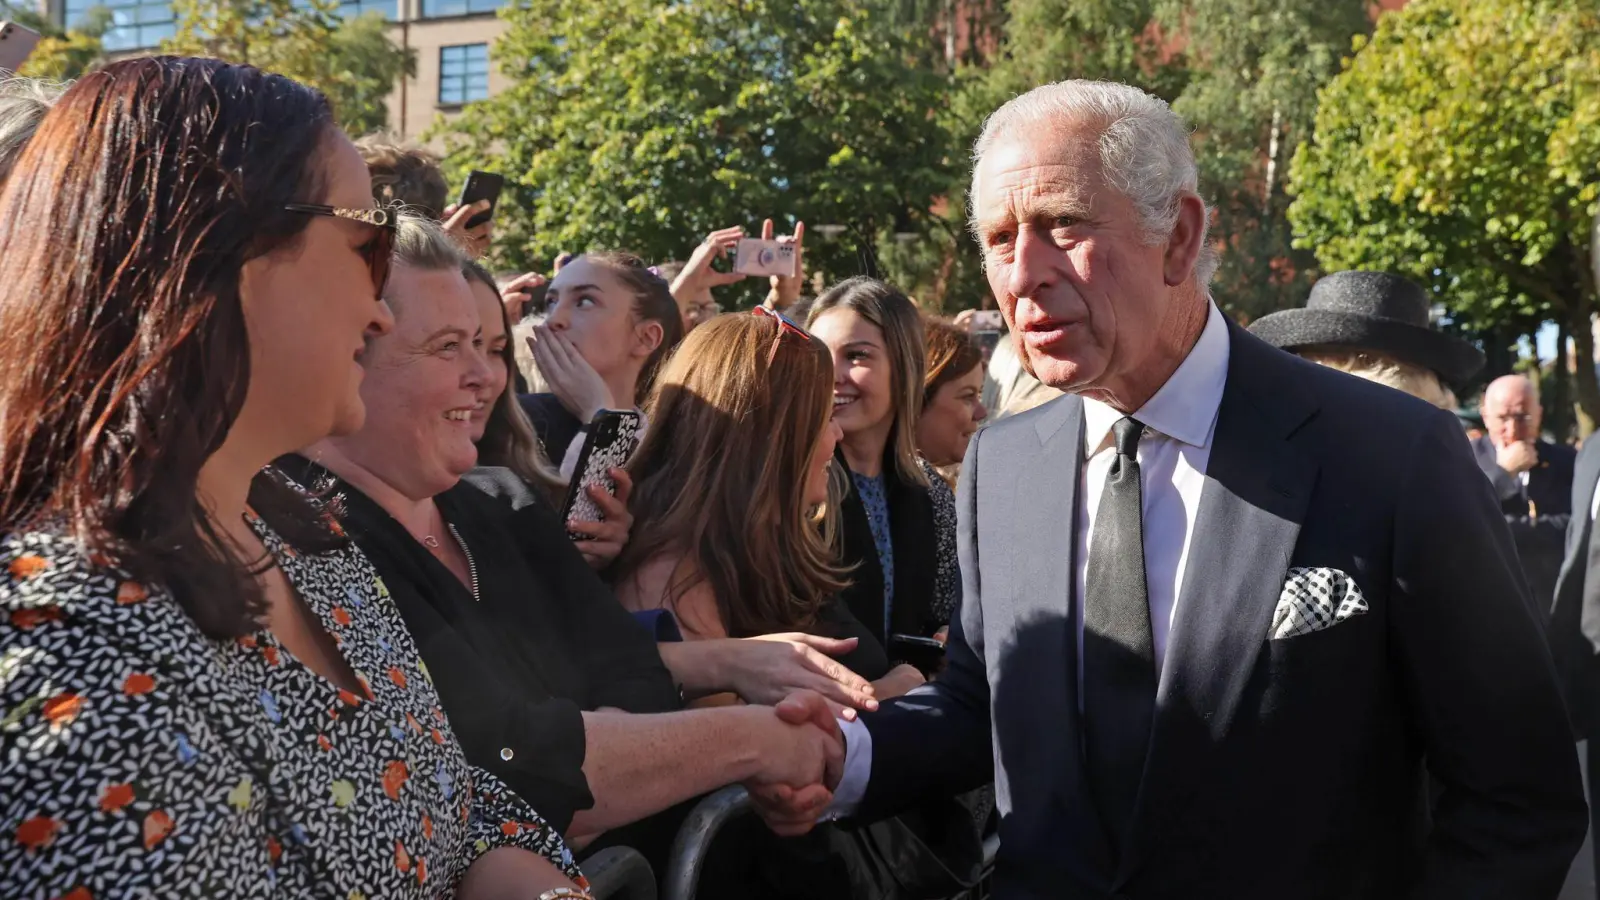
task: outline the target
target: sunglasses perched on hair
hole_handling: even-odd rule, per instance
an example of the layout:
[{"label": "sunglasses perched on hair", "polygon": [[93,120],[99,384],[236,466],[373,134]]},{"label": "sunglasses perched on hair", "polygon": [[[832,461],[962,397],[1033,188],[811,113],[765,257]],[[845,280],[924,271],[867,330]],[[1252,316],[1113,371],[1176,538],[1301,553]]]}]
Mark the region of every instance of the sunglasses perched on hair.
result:
[{"label": "sunglasses perched on hair", "polygon": [[792,333],[806,340],[810,341],[811,335],[806,330],[782,313],[763,306],[757,306],[751,311],[754,316],[770,318],[776,320],[779,327],[773,343],[769,352],[769,367],[774,361],[779,346],[786,333]]},{"label": "sunglasses perched on hair", "polygon": [[359,251],[366,262],[378,298],[382,299],[392,265],[392,256],[397,234],[397,217],[392,210],[377,208],[341,208],[318,204],[288,203],[283,208],[290,212],[343,219],[371,226],[375,233],[373,240],[361,246]]}]

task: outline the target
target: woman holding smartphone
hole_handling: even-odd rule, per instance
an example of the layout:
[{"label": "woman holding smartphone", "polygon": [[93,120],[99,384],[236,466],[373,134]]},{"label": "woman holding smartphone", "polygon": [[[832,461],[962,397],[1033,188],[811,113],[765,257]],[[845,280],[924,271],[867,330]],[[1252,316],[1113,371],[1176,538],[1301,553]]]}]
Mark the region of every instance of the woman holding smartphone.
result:
[{"label": "woman holding smartphone", "polygon": [[840,508],[839,542],[842,563],[851,573],[852,585],[842,594],[852,613],[886,646],[893,634],[929,637],[943,627],[960,601],[960,584],[955,542],[955,505],[952,490],[916,451],[917,425],[923,406],[925,361],[922,319],[913,302],[894,287],[872,278],[858,277],[841,282],[817,298],[810,311],[809,328],[829,349],[833,358],[833,416],[842,433],[836,457],[848,475]]}]

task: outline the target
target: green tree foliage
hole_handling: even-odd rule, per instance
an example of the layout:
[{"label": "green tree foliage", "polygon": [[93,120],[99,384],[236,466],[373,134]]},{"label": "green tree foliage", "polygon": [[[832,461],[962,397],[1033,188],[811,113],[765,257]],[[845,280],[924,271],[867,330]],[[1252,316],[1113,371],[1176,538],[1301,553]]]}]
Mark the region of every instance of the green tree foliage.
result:
[{"label": "green tree foliage", "polygon": [[62,28],[34,8],[0,2],[0,20],[9,20],[38,32],[42,38],[18,73],[25,76],[55,81],[67,81],[78,77],[100,64],[104,58],[102,37],[111,25],[111,12],[104,7],[95,7],[79,22],[68,28]]},{"label": "green tree foliage", "polygon": [[387,24],[377,12],[346,20],[331,0],[172,0],[178,32],[160,46],[163,53],[209,56],[252,65],[296,79],[323,91],[332,102],[340,124],[353,135],[383,129],[388,119],[386,99],[399,77],[415,74],[415,53],[398,48],[387,36]]},{"label": "green tree foliage", "polygon": [[[1537,323],[1553,319],[1568,328],[1581,360],[1593,359],[1590,317],[1597,310],[1590,244],[1600,180],[1600,10],[1591,0],[1416,0],[1402,11],[1383,16],[1371,41],[1357,40],[1355,56],[1321,94],[1313,141],[1300,147],[1292,165],[1291,186],[1296,198],[1289,213],[1301,247],[1312,249],[1326,269],[1371,268],[1400,272],[1431,286],[1458,322],[1470,328],[1528,333]],[[1574,386],[1579,404],[1591,420],[1600,416],[1600,389],[1590,365],[1578,365]]]},{"label": "green tree foliage", "polygon": [[1212,235],[1225,247],[1212,293],[1225,308],[1249,320],[1278,309],[1302,305],[1316,272],[1314,254],[1294,248],[1287,213],[1289,200],[1282,189],[1293,147],[1311,137],[1319,89],[1340,71],[1340,62],[1354,36],[1371,30],[1367,0],[1168,0],[1160,12],[1165,33],[1180,35],[1186,82],[1173,107],[1193,126],[1201,193],[1216,207]]},{"label": "green tree foliage", "polygon": [[[470,168],[495,169],[508,177],[499,223],[501,259],[509,265],[546,267],[559,252],[606,248],[628,249],[651,259],[683,258],[706,233],[736,223],[754,231],[770,215],[785,232],[797,218],[808,223],[807,267],[829,280],[859,272],[861,254],[873,255],[882,233],[915,229],[944,185],[950,148],[933,113],[946,104],[945,83],[929,62],[936,49],[879,5],[832,0],[716,0],[679,4],[644,4],[623,0],[533,0],[502,11],[510,27],[493,49],[498,65],[513,81],[503,93],[468,106],[443,135],[457,182]],[[747,282],[744,302],[757,294]]]}]

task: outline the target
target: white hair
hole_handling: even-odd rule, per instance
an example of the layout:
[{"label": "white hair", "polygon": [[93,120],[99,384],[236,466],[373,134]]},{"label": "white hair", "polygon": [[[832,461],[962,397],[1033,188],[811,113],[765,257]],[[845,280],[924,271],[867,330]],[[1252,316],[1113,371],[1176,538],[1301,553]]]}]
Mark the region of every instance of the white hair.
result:
[{"label": "white hair", "polygon": [[0,184],[5,181],[22,150],[32,137],[45,115],[64,92],[67,86],[28,77],[0,74]]},{"label": "white hair", "polygon": [[[973,183],[968,197],[976,198],[977,176],[984,154],[1005,134],[1070,122],[1100,123],[1099,158],[1104,179],[1135,204],[1144,238],[1151,246],[1167,240],[1176,224],[1183,195],[1198,195],[1198,174],[1186,123],[1162,99],[1126,84],[1084,80],[1068,80],[1038,87],[1009,101],[988,117],[973,150]],[[1219,259],[1207,236],[1211,211],[1207,206],[1202,227],[1202,248],[1194,270],[1195,283],[1204,288],[1214,276]]]}]

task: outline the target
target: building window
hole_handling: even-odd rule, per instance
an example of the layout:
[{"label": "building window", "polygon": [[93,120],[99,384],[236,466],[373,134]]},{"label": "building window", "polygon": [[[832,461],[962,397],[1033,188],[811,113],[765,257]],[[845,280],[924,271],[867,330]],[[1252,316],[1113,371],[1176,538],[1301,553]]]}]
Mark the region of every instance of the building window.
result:
[{"label": "building window", "polygon": [[64,19],[68,28],[81,24],[89,12],[97,7],[107,7],[111,16],[111,26],[102,39],[104,50],[112,52],[152,48],[175,33],[175,17],[167,0],[65,0]]},{"label": "building window", "polygon": [[488,97],[488,78],[489,70],[488,47],[486,43],[440,47],[439,106],[457,106]]},{"label": "building window", "polygon": [[352,19],[370,12],[380,13],[386,20],[393,21],[398,20],[398,0],[341,0],[338,11],[347,19]]},{"label": "building window", "polygon": [[443,17],[495,12],[504,4],[504,0],[422,0],[421,13],[422,17]]}]

